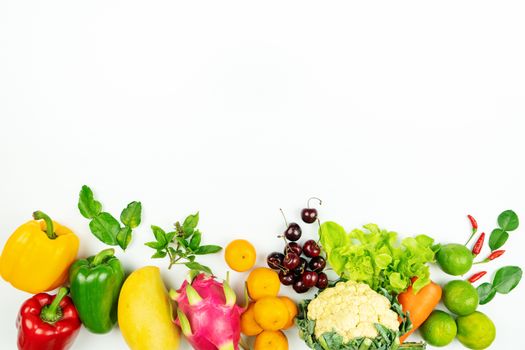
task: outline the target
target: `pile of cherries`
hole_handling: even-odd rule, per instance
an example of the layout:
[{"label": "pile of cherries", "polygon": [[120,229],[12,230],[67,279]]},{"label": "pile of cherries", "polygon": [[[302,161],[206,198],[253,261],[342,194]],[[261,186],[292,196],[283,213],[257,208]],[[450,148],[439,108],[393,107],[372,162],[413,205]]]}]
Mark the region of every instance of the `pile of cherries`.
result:
[{"label": "pile of cherries", "polygon": [[[270,268],[279,271],[279,278],[282,284],[287,286],[292,285],[294,290],[298,293],[305,293],[311,288],[316,287],[320,289],[325,289],[328,285],[328,277],[323,271],[326,266],[326,262],[325,258],[321,256],[321,249],[317,242],[313,240],[308,240],[302,245],[296,242],[302,237],[302,231],[300,226],[296,223],[290,223],[281,237],[284,237],[285,243],[284,253],[274,252],[268,255],[267,259],[267,263]],[[311,199],[317,199],[321,205],[321,200],[315,198],[311,198],[308,202],[308,207],[302,210],[301,215],[302,219],[305,223],[312,224],[318,220],[318,211],[314,208],[310,208],[309,203]],[[309,262],[306,258],[310,258]]]}]

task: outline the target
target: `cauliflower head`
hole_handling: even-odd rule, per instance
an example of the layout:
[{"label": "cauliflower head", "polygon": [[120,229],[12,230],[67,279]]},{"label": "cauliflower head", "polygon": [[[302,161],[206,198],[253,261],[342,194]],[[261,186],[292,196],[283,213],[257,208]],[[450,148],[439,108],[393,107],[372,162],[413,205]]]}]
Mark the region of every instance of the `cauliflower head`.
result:
[{"label": "cauliflower head", "polygon": [[307,317],[311,320],[315,321],[314,335],[319,338],[325,333],[330,332],[335,332],[343,337],[344,341],[348,342],[353,339],[362,337],[371,338],[378,336],[378,331],[374,324],[380,324],[393,331],[399,330],[399,315],[391,309],[391,303],[385,296],[381,295],[370,288],[367,284],[350,281],[337,283],[334,287],[324,290],[314,299],[308,305],[308,309]]}]

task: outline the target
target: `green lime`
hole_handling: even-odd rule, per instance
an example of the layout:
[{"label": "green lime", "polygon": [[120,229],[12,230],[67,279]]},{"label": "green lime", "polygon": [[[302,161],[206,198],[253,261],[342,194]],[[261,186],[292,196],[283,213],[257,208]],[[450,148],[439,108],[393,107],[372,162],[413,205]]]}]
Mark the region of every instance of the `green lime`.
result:
[{"label": "green lime", "polygon": [[488,348],[492,343],[496,336],[496,329],[494,323],[484,314],[478,311],[477,311],[467,316],[461,316],[457,318],[457,338],[464,346],[470,349],[480,350]]},{"label": "green lime", "polygon": [[421,335],[428,344],[438,347],[445,346],[451,343],[455,338],[457,331],[456,323],[453,317],[449,314],[440,310],[434,310],[420,328]]},{"label": "green lime", "polygon": [[442,246],[435,256],[442,270],[448,274],[456,276],[464,274],[469,271],[472,266],[473,262],[473,255],[469,249],[462,245],[458,244],[447,244]]},{"label": "green lime", "polygon": [[443,291],[443,302],[450,311],[461,316],[469,315],[475,311],[478,305],[479,299],[477,291],[469,282],[462,280],[453,280],[445,285]]}]

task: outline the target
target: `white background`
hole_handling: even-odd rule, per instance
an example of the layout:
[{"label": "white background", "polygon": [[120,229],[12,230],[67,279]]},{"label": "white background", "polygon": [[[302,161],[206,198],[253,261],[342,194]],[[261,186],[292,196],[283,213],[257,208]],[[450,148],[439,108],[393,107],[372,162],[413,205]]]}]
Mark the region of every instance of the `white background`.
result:
[{"label": "white background", "polygon": [[[283,246],[275,236],[285,228],[278,210],[281,206],[294,221],[309,195],[322,197],[321,218],[335,220],[350,229],[371,221],[406,235],[424,232],[443,242],[463,242],[470,233],[466,213],[476,214],[482,230],[491,231],[501,210],[512,208],[525,219],[524,119],[525,115],[525,8],[522,2],[364,2],[360,4],[341,2],[94,1],[1,1],[0,8],[0,244],[38,208],[72,228],[81,238],[80,257],[97,252],[104,246],[89,234],[88,223],[75,208],[81,184],[90,184],[107,210],[117,215],[130,200],[142,200],[145,216],[127,253],[119,254],[129,271],[149,263],[165,267],[167,262],[150,260],[151,250],[142,244],[152,238],[149,224],[165,227],[199,209],[205,242],[224,244],[237,237],[249,238],[259,251],[258,264],[263,266],[266,254]],[[508,295],[496,297],[490,304],[479,308],[496,322],[498,335],[492,349],[523,348],[525,284]],[[16,334],[14,323],[20,304],[30,296],[0,282],[0,349],[15,349]],[[118,330],[102,337],[82,331],[73,349],[126,349]],[[524,266],[524,234],[522,229],[511,234],[507,253],[490,268],[513,264]],[[167,285],[177,287],[184,276],[184,269],[163,272]],[[226,268],[221,255],[207,260],[222,277]],[[291,350],[306,349],[294,332],[288,332]],[[305,237],[314,237],[315,228],[304,226]],[[441,283],[447,278],[436,271],[433,278]],[[233,275],[239,288],[245,275]],[[462,348],[456,341],[449,349]]]}]

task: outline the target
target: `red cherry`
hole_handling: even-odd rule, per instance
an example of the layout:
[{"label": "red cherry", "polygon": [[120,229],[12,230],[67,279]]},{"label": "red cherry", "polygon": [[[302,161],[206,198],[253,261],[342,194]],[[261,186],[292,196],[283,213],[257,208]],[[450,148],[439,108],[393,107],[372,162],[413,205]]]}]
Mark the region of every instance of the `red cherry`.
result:
[{"label": "red cherry", "polygon": [[279,278],[282,284],[287,286],[292,285],[295,281],[295,277],[293,273],[287,271],[281,270],[279,273]]},{"label": "red cherry", "polygon": [[309,289],[310,288],[306,287],[302,281],[303,280],[297,280],[293,285],[293,289],[298,293],[304,293],[308,291]]},{"label": "red cherry", "polygon": [[320,255],[321,250],[318,244],[313,240],[309,240],[304,243],[303,248],[303,253],[307,256],[312,258]]},{"label": "red cherry", "polygon": [[319,256],[312,258],[309,263],[309,267],[311,270],[319,273],[319,272],[323,271],[326,266],[326,261],[323,257]]},{"label": "red cherry", "polygon": [[318,274],[318,280],[316,286],[317,288],[321,289],[325,289],[328,285],[329,281],[327,275],[323,272],[322,272]]},{"label": "red cherry", "polygon": [[301,279],[304,285],[309,288],[316,286],[316,285],[318,281],[318,275],[316,272],[312,271],[305,271],[303,274]]},{"label": "red cherry", "polygon": [[283,267],[288,270],[292,270],[299,266],[299,265],[301,261],[298,255],[293,252],[288,252],[285,256],[283,260]]},{"label": "red cherry", "polygon": [[285,254],[290,251],[291,251],[298,255],[299,257],[302,253],[302,247],[296,242],[288,242],[290,243],[286,244],[284,251]]}]

